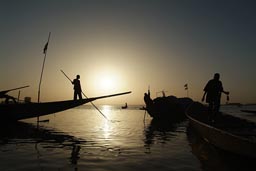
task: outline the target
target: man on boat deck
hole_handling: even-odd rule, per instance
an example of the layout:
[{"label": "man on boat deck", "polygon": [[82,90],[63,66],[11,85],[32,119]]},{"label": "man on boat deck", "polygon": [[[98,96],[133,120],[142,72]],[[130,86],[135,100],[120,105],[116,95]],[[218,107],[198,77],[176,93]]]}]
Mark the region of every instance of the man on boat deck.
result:
[{"label": "man on boat deck", "polygon": [[81,101],[82,98],[82,93],[81,95],[82,92],[80,82],[79,78],[80,80],[80,75],[78,75],[77,74],[76,79],[74,79],[72,83],[74,86],[74,100],[77,100],[77,95]]},{"label": "man on boat deck", "polygon": [[203,102],[206,94],[206,101],[209,105],[209,111],[212,111],[219,112],[221,98],[221,94],[222,92],[228,95],[230,93],[223,90],[222,82],[218,79],[220,78],[220,74],[219,73],[215,73],[213,79],[209,80],[204,89],[204,92],[205,90],[202,100]]}]

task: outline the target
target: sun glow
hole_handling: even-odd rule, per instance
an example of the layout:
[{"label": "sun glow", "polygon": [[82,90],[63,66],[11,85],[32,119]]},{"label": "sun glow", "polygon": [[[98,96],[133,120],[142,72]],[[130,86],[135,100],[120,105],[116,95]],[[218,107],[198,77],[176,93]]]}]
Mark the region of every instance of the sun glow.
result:
[{"label": "sun glow", "polygon": [[109,76],[107,76],[103,77],[100,81],[100,84],[101,88],[107,90],[111,89],[115,87],[115,81],[113,77]]},{"label": "sun glow", "polygon": [[116,75],[109,73],[103,73],[98,75],[95,83],[98,86],[95,86],[99,89],[97,90],[106,91],[115,91],[117,89],[118,85],[118,80]]}]

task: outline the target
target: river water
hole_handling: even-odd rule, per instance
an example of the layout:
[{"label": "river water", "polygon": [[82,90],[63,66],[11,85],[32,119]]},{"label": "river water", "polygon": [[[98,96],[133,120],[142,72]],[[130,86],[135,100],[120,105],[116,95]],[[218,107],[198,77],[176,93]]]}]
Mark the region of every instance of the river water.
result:
[{"label": "river water", "polygon": [[[190,127],[188,121],[175,124],[166,123],[166,124],[155,122],[145,111],[138,109],[142,106],[129,106],[128,109],[121,109],[121,106],[112,106],[108,105],[98,106],[102,112],[108,119],[104,118],[100,113],[91,106],[85,105],[52,115],[40,117],[40,121],[49,120],[48,122],[40,122],[38,126],[35,119],[24,120],[16,124],[9,124],[1,128],[0,151],[0,170],[3,171],[19,170],[23,171],[46,171],[51,170],[56,171],[63,170],[80,171],[84,170],[88,171],[92,170],[99,171],[132,171],[145,170],[178,171],[237,170],[255,170],[254,161],[230,154],[222,151],[207,143],[197,136]],[[227,111],[237,116],[241,116],[251,120],[255,120],[256,115],[243,113],[239,110],[246,107],[228,106],[221,109]],[[255,105],[246,108],[256,109]]]}]

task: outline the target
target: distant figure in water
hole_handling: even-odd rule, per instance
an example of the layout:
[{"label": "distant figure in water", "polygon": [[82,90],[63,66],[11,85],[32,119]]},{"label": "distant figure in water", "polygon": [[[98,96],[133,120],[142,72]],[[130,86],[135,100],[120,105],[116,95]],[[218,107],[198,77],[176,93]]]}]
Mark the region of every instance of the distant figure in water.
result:
[{"label": "distant figure in water", "polygon": [[206,94],[206,101],[209,105],[209,111],[212,111],[219,112],[221,98],[221,94],[222,92],[226,94],[227,95],[229,95],[229,92],[223,90],[222,82],[218,79],[220,79],[220,75],[219,73],[215,73],[213,79],[209,80],[204,89],[204,94],[202,98],[202,101],[204,101]]},{"label": "distant figure in water", "polygon": [[74,86],[74,100],[77,100],[77,95],[81,101],[82,98],[82,93],[81,95],[82,92],[80,82],[79,78],[80,80],[80,75],[78,75],[77,74],[76,79],[74,79],[72,83]]}]

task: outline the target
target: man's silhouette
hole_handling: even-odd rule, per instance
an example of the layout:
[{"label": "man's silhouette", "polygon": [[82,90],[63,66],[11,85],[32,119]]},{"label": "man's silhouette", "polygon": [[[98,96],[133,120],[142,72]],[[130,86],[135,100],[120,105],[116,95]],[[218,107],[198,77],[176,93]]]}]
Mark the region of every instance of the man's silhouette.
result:
[{"label": "man's silhouette", "polygon": [[223,90],[222,82],[218,79],[220,78],[220,74],[219,73],[215,73],[214,78],[210,80],[209,80],[204,89],[204,92],[205,90],[202,100],[203,102],[206,94],[206,101],[209,105],[209,110],[212,111],[219,112],[221,98],[221,94],[222,92],[228,95],[230,93]]},{"label": "man's silhouette", "polygon": [[77,74],[76,79],[74,79],[72,83],[74,86],[74,100],[77,100],[77,95],[81,101],[82,98],[82,93],[81,95],[82,92],[80,82],[79,78],[80,80],[80,75],[78,75]]}]

